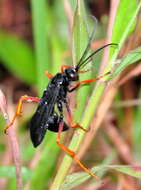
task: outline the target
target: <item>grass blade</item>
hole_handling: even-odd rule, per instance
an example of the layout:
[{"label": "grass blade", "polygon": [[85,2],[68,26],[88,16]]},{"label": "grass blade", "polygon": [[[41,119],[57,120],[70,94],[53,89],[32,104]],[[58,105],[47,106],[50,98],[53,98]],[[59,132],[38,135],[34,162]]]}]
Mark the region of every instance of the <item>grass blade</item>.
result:
[{"label": "grass blade", "polygon": [[124,57],[120,60],[118,62],[116,66],[115,67],[115,71],[113,71],[111,76],[115,77],[119,74],[128,66],[134,63],[135,63],[141,59],[141,47],[138,47],[138,48],[130,52]]},{"label": "grass blade", "polygon": [[29,84],[35,84],[36,82],[36,68],[35,57],[32,50],[26,42],[21,40],[15,36],[8,34],[7,34],[4,32],[0,31],[0,58],[3,62],[4,66],[8,68],[12,73],[22,80]]},{"label": "grass blade", "polygon": [[[63,184],[61,185],[61,189],[59,190],[65,190],[65,189],[69,190],[79,185],[84,182],[89,178],[91,177],[88,175],[87,174],[87,178],[84,172],[80,172],[82,173],[74,173],[67,176]],[[102,165],[107,165],[111,163],[113,159],[114,160],[116,156],[116,155],[115,151],[112,151],[109,157],[106,157],[101,164]],[[95,172],[99,171],[98,172],[98,176],[102,177],[105,174],[106,170],[107,169],[100,171],[99,170],[95,168],[94,171]]]},{"label": "grass blade", "polygon": [[[125,174],[132,176],[132,177],[141,178],[141,167],[135,167],[128,165],[100,165],[102,166],[97,166],[92,169],[92,171],[98,173],[98,177],[99,176],[99,172],[102,172],[103,174],[109,170],[111,170],[111,169],[122,173]],[[80,173],[75,173],[67,176],[67,177],[60,190],[63,190],[67,189],[68,190],[73,188],[84,182],[89,178],[91,177],[87,174],[83,172],[78,172]]]},{"label": "grass blade", "polygon": [[121,1],[120,1],[115,20],[114,28],[112,38],[112,42],[117,43],[119,47],[117,50],[116,52],[115,50],[114,56],[112,56],[113,52],[111,48],[111,51],[110,51],[112,59],[114,59],[118,56],[117,55],[121,48],[127,37],[133,30],[135,25],[136,17],[141,7],[141,1],[137,6],[137,1],[135,0],[133,0],[130,4],[128,0],[123,0]]}]

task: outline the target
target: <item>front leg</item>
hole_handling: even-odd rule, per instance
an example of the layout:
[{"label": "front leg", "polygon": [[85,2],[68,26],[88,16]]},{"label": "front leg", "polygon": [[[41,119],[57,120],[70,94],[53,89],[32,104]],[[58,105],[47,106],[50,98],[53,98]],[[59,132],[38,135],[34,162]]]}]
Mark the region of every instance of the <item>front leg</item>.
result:
[{"label": "front leg", "polygon": [[68,92],[70,93],[76,90],[80,85],[81,84],[77,83],[76,86],[73,87],[69,89],[68,87]]},{"label": "front leg", "polygon": [[105,74],[93,79],[89,79],[77,82],[75,86],[73,88],[69,89],[68,88],[68,92],[71,92],[75,90],[82,84],[86,84],[99,80],[104,77],[110,74],[110,72],[109,72],[105,73]]}]

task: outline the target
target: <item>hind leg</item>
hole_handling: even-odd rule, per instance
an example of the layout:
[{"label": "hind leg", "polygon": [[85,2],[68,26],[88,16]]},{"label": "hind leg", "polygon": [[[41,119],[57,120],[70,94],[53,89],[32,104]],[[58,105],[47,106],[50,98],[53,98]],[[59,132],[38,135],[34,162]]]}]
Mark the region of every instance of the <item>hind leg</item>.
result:
[{"label": "hind leg", "polygon": [[17,107],[16,112],[11,122],[6,126],[4,130],[6,134],[7,129],[11,127],[14,123],[17,117],[21,115],[22,106],[24,101],[31,102],[39,102],[40,100],[41,99],[37,97],[33,97],[24,95],[25,96],[21,96],[18,103]]},{"label": "hind leg", "polygon": [[98,179],[98,177],[96,175],[83,165],[77,156],[76,153],[71,150],[67,147],[65,145],[61,144],[61,135],[63,128],[63,123],[61,122],[59,126],[59,130],[56,141],[57,145],[68,154],[72,157],[83,170],[90,175],[95,178]]}]

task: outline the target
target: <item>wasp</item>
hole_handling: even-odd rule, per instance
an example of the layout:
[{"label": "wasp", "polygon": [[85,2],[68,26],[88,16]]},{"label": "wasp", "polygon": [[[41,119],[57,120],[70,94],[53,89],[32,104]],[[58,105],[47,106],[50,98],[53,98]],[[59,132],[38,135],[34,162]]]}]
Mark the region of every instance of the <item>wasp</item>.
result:
[{"label": "wasp", "polygon": [[[61,143],[61,132],[67,130],[71,127],[72,128],[79,128],[84,131],[88,131],[78,124],[74,124],[72,121],[72,115],[69,107],[68,98],[68,93],[72,93],[74,91],[82,84],[87,84],[93,82],[102,78],[111,72],[106,73],[103,75],[96,78],[79,81],[79,74],[88,71],[86,70],[80,70],[90,62],[94,55],[103,49],[108,46],[118,46],[114,43],[110,43],[103,46],[96,50],[86,57],[87,54],[90,48],[90,44],[92,39],[93,34],[92,32],[88,43],[85,50],[80,59],[77,63],[75,67],[64,65],[61,66],[61,71],[54,76],[50,73],[46,71],[46,74],[50,80],[50,81],[45,89],[41,98],[28,96],[26,95],[20,97],[16,112],[12,120],[9,125],[5,127],[5,132],[12,126],[17,116],[21,115],[22,106],[24,101],[31,102],[37,102],[39,103],[36,111],[31,119],[30,124],[30,134],[32,143],[35,148],[40,145],[44,138],[47,130],[58,133],[56,141],[59,147],[62,149],[72,157],[84,171],[94,177],[98,177],[96,175],[84,166],[78,158],[75,152],[74,152]],[[64,121],[64,106],[65,106],[69,116],[69,124]],[[57,106],[58,111],[55,110]],[[75,85],[72,84],[75,82]]]}]

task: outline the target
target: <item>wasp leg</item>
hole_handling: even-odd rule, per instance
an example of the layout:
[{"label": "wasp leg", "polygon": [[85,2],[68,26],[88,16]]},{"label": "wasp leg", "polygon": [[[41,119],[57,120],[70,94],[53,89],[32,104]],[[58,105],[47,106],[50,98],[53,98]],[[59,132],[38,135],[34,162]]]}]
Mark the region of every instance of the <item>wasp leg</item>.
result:
[{"label": "wasp leg", "polygon": [[72,88],[67,91],[71,92],[78,88],[81,84],[85,84],[99,80],[109,74],[111,73],[109,72],[105,73],[104,75],[97,77],[99,78],[89,79],[77,82],[77,84]]},{"label": "wasp leg", "polygon": [[86,132],[90,131],[84,128],[78,123],[74,124],[72,122],[69,126],[72,128],[76,129],[80,129],[84,131],[85,132]]},{"label": "wasp leg", "polygon": [[16,112],[11,122],[6,126],[4,130],[6,134],[7,129],[9,128],[14,124],[16,117],[21,115],[21,113],[22,105],[25,100],[29,102],[39,102],[40,100],[40,98],[36,97],[32,97],[28,96],[24,95],[26,96],[21,96],[21,98],[19,100],[17,107]]},{"label": "wasp leg", "polygon": [[78,123],[74,124],[73,123],[72,114],[67,101],[65,101],[65,103],[67,110],[68,119],[69,127],[73,128],[77,128],[83,130],[85,132],[87,132],[90,131],[84,128],[80,125]]},{"label": "wasp leg", "polygon": [[98,177],[96,175],[83,165],[75,153],[76,152],[74,152],[65,146],[66,145],[61,144],[60,140],[61,142],[61,133],[63,129],[63,122],[61,122],[59,126],[59,130],[56,141],[57,145],[72,157],[83,170],[90,175],[95,178],[98,179]]},{"label": "wasp leg", "polygon": [[88,69],[86,70],[81,70],[77,72],[79,73],[85,73],[90,71],[92,69]]},{"label": "wasp leg", "polygon": [[53,78],[53,75],[47,71],[44,72],[46,76],[50,79]]},{"label": "wasp leg", "polygon": [[105,74],[93,79],[89,79],[78,82],[77,86],[81,84],[84,84],[92,82],[99,80],[104,77],[110,74],[110,72],[109,72],[105,73]]}]

